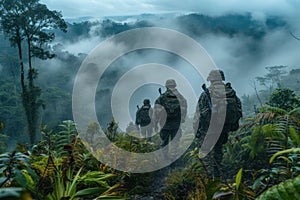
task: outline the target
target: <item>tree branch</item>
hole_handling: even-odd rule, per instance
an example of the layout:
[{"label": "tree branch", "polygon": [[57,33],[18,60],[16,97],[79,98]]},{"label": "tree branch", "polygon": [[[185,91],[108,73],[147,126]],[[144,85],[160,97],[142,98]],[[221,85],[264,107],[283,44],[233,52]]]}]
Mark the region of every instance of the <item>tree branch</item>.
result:
[{"label": "tree branch", "polygon": [[296,36],[290,31],[289,30],[290,35],[295,39],[299,41],[300,41],[300,38],[299,38]]}]

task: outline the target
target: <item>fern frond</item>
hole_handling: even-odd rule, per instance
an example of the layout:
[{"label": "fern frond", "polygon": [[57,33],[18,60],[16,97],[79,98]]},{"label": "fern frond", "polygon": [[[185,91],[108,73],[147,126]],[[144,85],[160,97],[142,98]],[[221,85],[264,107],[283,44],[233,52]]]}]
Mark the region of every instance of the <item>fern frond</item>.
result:
[{"label": "fern frond", "polygon": [[289,115],[294,116],[299,118],[300,114],[300,107],[298,107],[292,110],[288,113]]},{"label": "fern frond", "polygon": [[281,151],[280,151],[276,153],[271,157],[269,162],[272,163],[276,157],[277,157],[283,154],[292,153],[298,153],[299,155],[300,151],[300,148],[292,148],[290,149],[285,150]]},{"label": "fern frond", "polygon": [[286,111],[283,109],[277,107],[267,106],[263,106],[265,107],[261,107],[259,110],[259,112],[264,113],[273,113],[279,115],[283,115],[288,114],[287,111]]}]

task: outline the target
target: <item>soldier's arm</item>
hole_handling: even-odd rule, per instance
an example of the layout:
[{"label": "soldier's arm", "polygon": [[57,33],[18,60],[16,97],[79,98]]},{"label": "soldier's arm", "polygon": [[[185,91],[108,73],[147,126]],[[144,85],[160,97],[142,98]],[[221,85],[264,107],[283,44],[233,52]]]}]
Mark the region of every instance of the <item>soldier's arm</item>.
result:
[{"label": "soldier's arm", "polygon": [[240,111],[241,116],[242,118],[242,105],[241,101],[237,95],[236,96],[236,101],[238,105],[238,107]]},{"label": "soldier's arm", "polygon": [[231,87],[232,91],[233,90],[235,98],[235,100],[239,109],[241,113],[241,117],[242,115],[242,104],[240,98],[236,95],[236,91]]},{"label": "soldier's arm", "polygon": [[198,128],[199,124],[200,115],[199,108],[199,103],[198,101],[196,108],[196,110],[194,114],[193,121],[193,128],[194,132],[196,132]]},{"label": "soldier's arm", "polygon": [[202,107],[201,103],[203,100],[202,101],[203,97],[203,93],[202,93],[199,98],[197,103],[196,110],[196,111],[194,115],[193,121],[193,125],[194,133],[195,133],[197,138],[201,136],[197,135],[198,134],[198,130],[201,125],[200,123],[201,123],[200,119],[201,105]]},{"label": "soldier's arm", "polygon": [[153,114],[154,116],[153,108],[150,107],[149,112],[149,114],[151,121],[150,123],[152,127],[154,125],[154,121],[153,118],[154,120]]},{"label": "soldier's arm", "polygon": [[183,119],[181,120],[182,124],[185,120],[187,113],[187,103],[186,99],[182,96],[181,103],[181,113],[182,111],[181,115]]},{"label": "soldier's arm", "polygon": [[194,116],[193,126],[194,130],[195,133],[197,138],[200,138],[201,136],[199,130],[203,129],[205,126],[205,124],[203,124],[203,115],[200,113],[203,113],[207,108],[208,104],[207,100],[208,101],[207,95],[203,92],[200,96],[197,105],[196,112]]},{"label": "soldier's arm", "polygon": [[150,108],[149,111],[149,115],[152,120],[153,117],[153,113],[154,115],[153,108]]},{"label": "soldier's arm", "polygon": [[205,109],[206,109],[208,104],[208,100],[207,96],[203,91],[203,94],[202,92],[198,101],[198,108],[200,113]]},{"label": "soldier's arm", "polygon": [[160,108],[159,109],[160,102],[160,98],[158,98],[155,102],[154,107],[152,113],[152,117],[153,125],[156,132],[158,129],[159,118]]}]

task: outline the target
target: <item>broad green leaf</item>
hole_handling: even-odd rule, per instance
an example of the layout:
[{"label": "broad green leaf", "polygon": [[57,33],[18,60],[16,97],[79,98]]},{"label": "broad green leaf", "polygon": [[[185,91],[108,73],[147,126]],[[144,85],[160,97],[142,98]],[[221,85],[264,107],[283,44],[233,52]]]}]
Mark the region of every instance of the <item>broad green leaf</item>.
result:
[{"label": "broad green leaf", "polygon": [[236,179],[236,190],[238,190],[241,182],[242,176],[242,167],[237,174]]},{"label": "broad green leaf", "polygon": [[25,189],[21,188],[0,188],[0,199],[10,198],[15,197],[17,198],[21,196],[21,192]]},{"label": "broad green leaf", "polygon": [[110,196],[102,195],[104,196],[97,197],[96,200],[126,200],[126,198],[115,196]]},{"label": "broad green leaf", "polygon": [[88,196],[100,194],[106,191],[107,189],[105,188],[95,187],[93,188],[89,188],[81,190],[77,192],[76,191],[75,197],[85,196],[89,195]]},{"label": "broad green leaf", "polygon": [[288,200],[293,200],[300,199],[300,176],[297,177],[293,179],[290,179],[286,181],[274,186],[270,188],[259,196],[256,200],[281,200],[279,199]]},{"label": "broad green leaf", "polygon": [[272,163],[276,157],[277,157],[283,154],[290,153],[300,153],[300,148],[291,148],[293,149],[289,149],[277,152],[271,157],[269,163]]}]

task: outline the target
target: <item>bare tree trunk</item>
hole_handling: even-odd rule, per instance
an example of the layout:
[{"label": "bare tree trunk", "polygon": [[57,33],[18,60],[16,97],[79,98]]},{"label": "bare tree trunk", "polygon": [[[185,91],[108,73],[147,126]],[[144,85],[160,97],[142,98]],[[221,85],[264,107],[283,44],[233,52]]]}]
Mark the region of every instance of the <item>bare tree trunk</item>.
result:
[{"label": "bare tree trunk", "polygon": [[[19,59],[21,71],[21,80],[22,92],[24,91],[25,85],[24,66],[23,59],[22,50],[21,39],[18,39],[17,44],[19,56]],[[16,32],[17,38],[21,38],[19,31],[18,29]]]},{"label": "bare tree trunk", "polygon": [[28,76],[29,84],[29,88],[32,88],[33,86],[34,71],[32,67],[32,63],[31,50],[31,44],[30,39],[31,38],[27,37],[28,53],[28,61],[29,71]]},{"label": "bare tree trunk", "polygon": [[18,38],[17,45],[18,49],[19,57],[21,72],[21,79],[22,97],[22,101],[26,116],[28,125],[28,131],[30,144],[34,144],[35,138],[35,133],[31,131],[33,130],[32,125],[31,106],[30,88],[28,88],[26,87],[25,78],[24,66],[22,49],[21,38],[19,31],[17,30],[16,34],[19,39]]},{"label": "bare tree trunk", "polygon": [[37,97],[36,88],[34,85],[34,70],[32,66],[31,53],[31,44],[30,39],[31,38],[27,37],[28,53],[28,64],[29,68],[28,73],[28,86],[27,97],[25,107],[28,124],[28,127],[30,143],[33,145],[36,141],[37,129],[38,113]]},{"label": "bare tree trunk", "polygon": [[255,81],[253,81],[253,83],[252,87],[254,88],[256,96],[259,102],[261,107],[263,106],[263,105],[258,93]]}]

